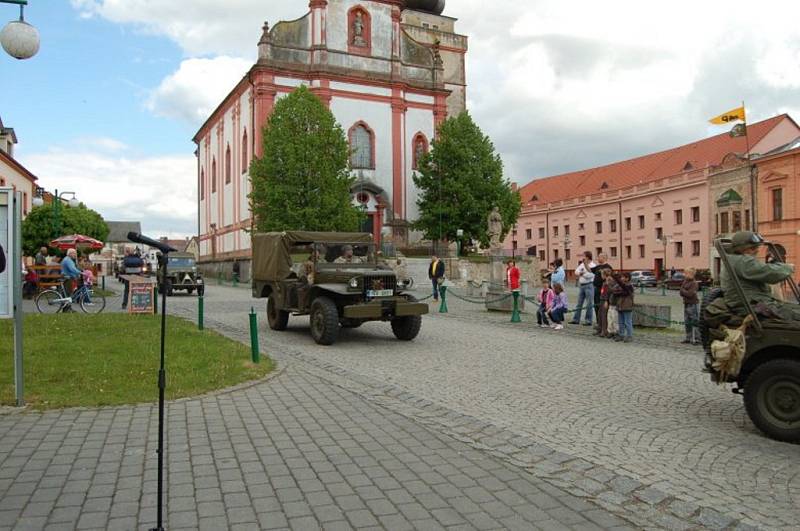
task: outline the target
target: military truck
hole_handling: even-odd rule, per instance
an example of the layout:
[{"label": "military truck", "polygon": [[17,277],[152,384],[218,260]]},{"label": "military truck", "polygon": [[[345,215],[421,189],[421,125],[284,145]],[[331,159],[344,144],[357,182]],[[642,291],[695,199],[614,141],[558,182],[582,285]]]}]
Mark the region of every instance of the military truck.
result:
[{"label": "military truck", "polygon": [[267,299],[267,320],[271,329],[279,331],[286,330],[290,316],[310,316],[311,335],[318,344],[330,345],[337,341],[341,328],[356,328],[369,321],[390,322],[394,334],[399,340],[412,341],[421,329],[422,315],[428,313],[428,306],[404,291],[410,286],[398,280],[393,270],[378,260],[372,235],[364,233],[337,233],[292,231],[254,234],[252,245],[252,292],[254,297]]},{"label": "military truck", "polygon": [[[800,321],[790,318],[775,318],[778,316],[765,316],[765,310],[747,301],[741,280],[733,272],[729,259],[731,241],[727,239],[717,239],[715,246],[727,275],[732,281],[741,299],[745,301],[746,315],[730,311],[724,301],[724,292],[718,288],[711,291],[703,298],[700,315],[700,331],[705,354],[705,371],[710,373],[712,381],[719,384],[736,384],[733,392],[742,395],[747,414],[756,427],[773,439],[788,442],[800,443]],[[725,374],[720,369],[720,361],[712,350],[712,341],[723,340],[725,335],[721,325],[731,328],[741,327],[748,314],[752,320],[744,335],[745,345],[740,370],[735,374]],[[800,312],[800,291],[794,281],[789,278],[782,287],[786,298],[785,308],[791,313]],[[763,242],[769,260],[784,261],[775,245],[768,242]]]},{"label": "military truck", "polygon": [[173,252],[168,255],[166,278],[162,280],[160,270],[159,273],[159,290],[163,290],[168,296],[172,296],[175,290],[183,290],[190,294],[196,291],[198,295],[204,295],[204,281],[202,275],[198,270],[193,253],[177,252]]}]

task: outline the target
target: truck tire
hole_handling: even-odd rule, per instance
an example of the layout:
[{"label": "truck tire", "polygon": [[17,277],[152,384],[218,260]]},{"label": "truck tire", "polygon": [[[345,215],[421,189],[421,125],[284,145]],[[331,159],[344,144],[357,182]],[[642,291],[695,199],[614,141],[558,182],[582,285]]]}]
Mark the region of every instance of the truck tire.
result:
[{"label": "truck tire", "polygon": [[762,364],[747,379],[744,389],[744,403],[749,417],[756,426],[769,437],[778,441],[794,443],[800,442],[800,360],[776,359]]},{"label": "truck tire", "polygon": [[315,299],[311,306],[310,325],[311,323],[311,334],[316,343],[323,345],[332,345],[337,340],[339,333],[339,318],[337,306],[332,300],[326,297],[320,297]]},{"label": "truck tire", "polygon": [[269,295],[267,303],[267,317],[269,326],[272,330],[283,331],[287,328],[289,316],[289,312],[278,309],[274,295]]},{"label": "truck tire", "polygon": [[396,338],[402,341],[410,341],[416,338],[420,331],[422,322],[422,317],[418,315],[416,316],[397,317],[391,321],[391,327]]},{"label": "truck tire", "polygon": [[702,345],[705,352],[710,352],[711,340],[709,329],[706,323],[704,316],[707,306],[723,296],[723,290],[719,288],[711,289],[702,300],[699,312],[699,324],[698,326]]}]

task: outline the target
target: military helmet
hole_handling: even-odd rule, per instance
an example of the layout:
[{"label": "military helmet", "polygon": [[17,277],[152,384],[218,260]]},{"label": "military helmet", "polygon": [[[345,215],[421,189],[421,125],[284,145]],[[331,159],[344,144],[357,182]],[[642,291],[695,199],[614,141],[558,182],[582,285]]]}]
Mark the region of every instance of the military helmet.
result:
[{"label": "military helmet", "polygon": [[759,234],[749,231],[741,231],[734,234],[731,241],[732,249],[736,251],[758,246],[766,242]]}]

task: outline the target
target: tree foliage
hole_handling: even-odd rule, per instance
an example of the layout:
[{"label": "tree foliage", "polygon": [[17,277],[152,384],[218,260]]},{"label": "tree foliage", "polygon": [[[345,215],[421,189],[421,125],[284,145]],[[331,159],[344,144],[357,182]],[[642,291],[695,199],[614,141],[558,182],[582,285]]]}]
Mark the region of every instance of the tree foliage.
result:
[{"label": "tree foliage", "polygon": [[33,209],[24,220],[22,225],[23,251],[26,256],[33,256],[42,246],[46,246],[53,240],[63,235],[81,234],[105,242],[109,232],[108,226],[100,214],[82,204],[75,208],[64,205],[60,207],[59,222],[61,230],[57,232],[55,204],[47,204]]},{"label": "tree foliage", "polygon": [[510,182],[503,177],[503,164],[491,141],[474,122],[467,111],[445,121],[440,127],[436,138],[432,143],[430,152],[420,159],[414,181],[420,192],[417,204],[420,210],[420,217],[414,224],[414,228],[423,231],[426,239],[456,241],[458,229],[464,229],[464,239],[474,239],[487,247],[489,243],[487,220],[494,206],[499,207],[503,220],[503,238],[517,221],[521,210],[521,201],[519,193],[512,190]]},{"label": "tree foliage", "polygon": [[337,124],[333,115],[314,94],[305,87],[301,87],[278,101],[264,129],[263,156],[253,160],[251,167],[252,190],[250,197],[258,231],[308,230],[315,231],[352,231],[357,229],[362,218],[362,212],[352,204],[351,188],[355,180],[349,173],[349,146],[341,126]]}]

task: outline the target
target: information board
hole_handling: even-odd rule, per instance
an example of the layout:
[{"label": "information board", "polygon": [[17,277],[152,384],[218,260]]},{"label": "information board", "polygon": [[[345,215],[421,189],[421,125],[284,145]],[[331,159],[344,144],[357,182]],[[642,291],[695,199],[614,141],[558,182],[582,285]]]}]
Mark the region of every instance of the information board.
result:
[{"label": "information board", "polygon": [[12,279],[14,243],[13,216],[13,188],[0,188],[0,319],[9,319],[13,317],[13,285]]},{"label": "information board", "polygon": [[130,283],[128,311],[132,314],[154,314],[154,285],[150,283],[134,283]]}]

